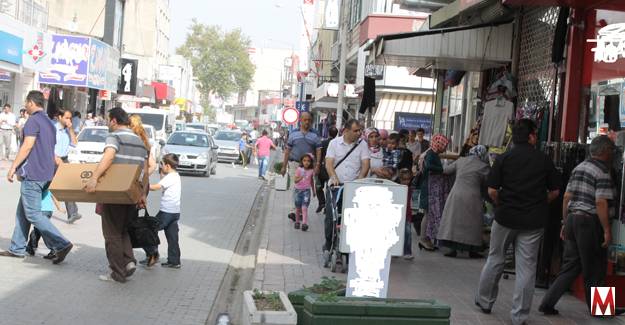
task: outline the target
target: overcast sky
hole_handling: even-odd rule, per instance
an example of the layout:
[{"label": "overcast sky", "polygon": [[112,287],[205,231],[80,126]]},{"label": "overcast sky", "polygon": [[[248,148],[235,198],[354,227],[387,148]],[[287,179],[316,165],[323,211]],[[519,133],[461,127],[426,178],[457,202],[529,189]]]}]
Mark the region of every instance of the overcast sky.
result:
[{"label": "overcast sky", "polygon": [[193,18],[197,18],[199,22],[212,25],[218,25],[225,29],[241,28],[245,34],[251,38],[254,47],[291,48],[298,48],[298,42],[301,29],[301,15],[298,7],[302,0],[174,0],[169,2],[171,7],[171,50],[173,51],[185,41],[187,30]]}]

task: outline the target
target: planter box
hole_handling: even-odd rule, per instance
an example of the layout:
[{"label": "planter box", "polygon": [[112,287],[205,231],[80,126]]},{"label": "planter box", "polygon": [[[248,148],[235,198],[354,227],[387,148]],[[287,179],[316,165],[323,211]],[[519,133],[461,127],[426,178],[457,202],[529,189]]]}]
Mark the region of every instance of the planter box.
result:
[{"label": "planter box", "polygon": [[395,299],[340,297],[336,301],[330,302],[317,301],[318,297],[307,295],[305,299],[303,318],[303,325],[346,325],[350,324],[369,325],[376,325],[380,324],[389,325],[399,324],[404,325],[449,325],[451,310],[449,306],[440,304],[433,300]]},{"label": "planter box", "polygon": [[[288,298],[297,314],[297,324],[304,324],[304,318],[303,320],[304,311],[305,297],[310,295],[316,298],[322,295],[312,292],[309,288],[304,288],[288,293]],[[340,290],[333,292],[338,296],[344,297],[345,295],[346,289],[340,289]]]},{"label": "planter box", "polygon": [[244,295],[243,308],[243,316],[241,319],[242,325],[258,325],[262,324],[271,325],[297,325],[297,315],[287,296],[283,292],[279,292],[280,299],[286,310],[284,311],[261,311],[257,310],[253,297],[253,291],[246,291],[242,294]]},{"label": "planter box", "polygon": [[279,174],[274,177],[274,188],[279,191],[284,191],[288,190],[289,186],[289,178],[288,174],[282,175]]}]

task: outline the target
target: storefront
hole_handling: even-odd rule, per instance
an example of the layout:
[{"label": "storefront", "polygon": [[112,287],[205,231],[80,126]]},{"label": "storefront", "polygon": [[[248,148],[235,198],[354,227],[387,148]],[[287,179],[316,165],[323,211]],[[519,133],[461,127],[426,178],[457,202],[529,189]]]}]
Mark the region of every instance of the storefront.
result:
[{"label": "storefront", "polygon": [[92,38],[80,36],[52,34],[51,39],[52,45],[48,56],[44,57],[46,68],[38,73],[38,80],[41,88],[48,97],[49,110],[54,110],[60,107],[66,108],[80,113],[84,116],[88,113],[96,113],[101,114],[107,103],[111,106],[110,96],[106,100],[98,95],[100,90],[105,90],[111,92],[117,92],[119,73],[119,52],[108,45],[102,42]]}]

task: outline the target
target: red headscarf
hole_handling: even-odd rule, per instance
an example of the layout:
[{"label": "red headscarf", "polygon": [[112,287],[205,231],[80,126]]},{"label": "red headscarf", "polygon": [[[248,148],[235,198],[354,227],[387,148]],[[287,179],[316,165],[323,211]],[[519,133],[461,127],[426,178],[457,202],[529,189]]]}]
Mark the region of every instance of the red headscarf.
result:
[{"label": "red headscarf", "polygon": [[437,134],[432,137],[431,142],[431,148],[437,153],[441,153],[445,151],[449,143],[448,139],[443,135],[441,134]]}]

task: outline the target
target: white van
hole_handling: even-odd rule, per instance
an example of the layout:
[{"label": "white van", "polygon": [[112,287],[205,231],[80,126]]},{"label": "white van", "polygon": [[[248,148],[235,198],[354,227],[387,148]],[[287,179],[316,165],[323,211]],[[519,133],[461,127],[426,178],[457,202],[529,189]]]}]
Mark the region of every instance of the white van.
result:
[{"label": "white van", "polygon": [[168,137],[171,133],[173,129],[173,125],[175,122],[174,113],[168,110],[161,109],[147,108],[143,108],[139,109],[124,109],[130,116],[135,114],[140,116],[143,124],[150,125],[154,127],[156,138],[159,142],[166,142]]}]

